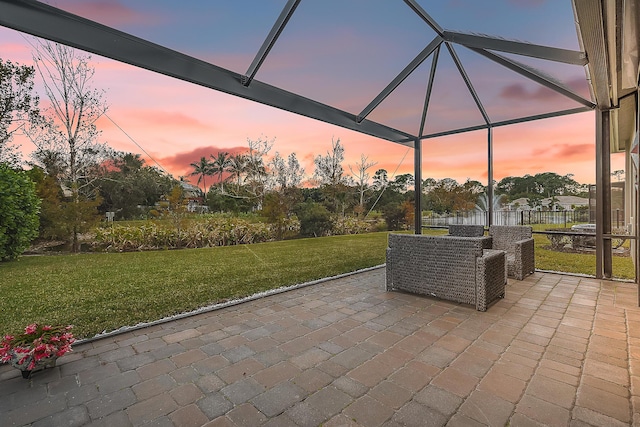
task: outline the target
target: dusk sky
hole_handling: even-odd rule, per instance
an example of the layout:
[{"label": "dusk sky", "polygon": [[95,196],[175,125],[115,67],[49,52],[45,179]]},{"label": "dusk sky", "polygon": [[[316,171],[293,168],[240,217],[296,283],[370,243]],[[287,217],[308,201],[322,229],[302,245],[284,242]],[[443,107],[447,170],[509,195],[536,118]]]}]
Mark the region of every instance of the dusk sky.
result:
[{"label": "dusk sky", "polygon": [[[310,176],[313,172],[313,157],[330,149],[332,138],[341,140],[345,148],[345,170],[364,154],[377,163],[369,172],[382,168],[391,173],[413,173],[413,149],[309,119],[93,55],[94,86],[105,90],[109,117],[174,177],[190,174],[189,163],[219,151],[239,152],[247,148],[247,139],[276,138],[273,151],[285,156],[294,151]],[[256,79],[357,114],[433,39],[435,33],[400,0],[303,0],[257,75]],[[286,1],[172,1],[52,0],[47,3],[223,67],[244,74]],[[595,182],[594,112],[590,112],[494,129],[494,179],[550,171],[563,175],[571,173],[581,183]],[[419,2],[444,29],[485,34],[574,50],[579,50],[570,0],[451,0]],[[458,45],[456,49],[492,120],[503,120],[580,106],[575,102],[531,82]],[[423,178],[476,179],[486,184],[486,134],[484,130],[423,141]],[[481,124],[483,120],[445,48],[441,52],[425,133]],[[429,58],[367,118],[413,134],[418,133],[431,62]],[[581,95],[589,99],[583,68],[509,56],[550,74]],[[31,65],[31,37],[0,26],[0,59]],[[106,117],[98,121],[102,140],[117,150],[138,153],[143,152]],[[611,170],[624,169],[624,155],[614,155]],[[28,153],[34,148],[24,141],[22,150]]]}]

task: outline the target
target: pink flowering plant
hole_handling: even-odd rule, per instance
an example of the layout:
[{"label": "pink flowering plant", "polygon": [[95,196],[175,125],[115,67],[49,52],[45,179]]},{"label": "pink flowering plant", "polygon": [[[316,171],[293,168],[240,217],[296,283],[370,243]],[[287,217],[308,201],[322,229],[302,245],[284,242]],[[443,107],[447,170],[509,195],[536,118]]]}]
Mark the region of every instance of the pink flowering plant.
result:
[{"label": "pink flowering plant", "polygon": [[71,332],[72,326],[59,326],[41,325],[34,323],[26,327],[23,334],[4,336],[0,344],[0,363],[10,363],[15,367],[24,371],[31,371],[40,366],[44,366],[53,361],[57,358],[72,350],[71,345],[75,340]]}]

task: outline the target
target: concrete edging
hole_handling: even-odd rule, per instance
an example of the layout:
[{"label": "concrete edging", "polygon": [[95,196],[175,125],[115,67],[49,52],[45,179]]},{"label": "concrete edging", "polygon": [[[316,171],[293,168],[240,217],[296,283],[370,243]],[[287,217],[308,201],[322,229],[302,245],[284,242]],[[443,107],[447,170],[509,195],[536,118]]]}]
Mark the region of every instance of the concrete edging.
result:
[{"label": "concrete edging", "polygon": [[76,341],[73,345],[79,345],[93,342],[94,341],[115,336],[147,327],[158,325],[200,314],[214,311],[270,296],[334,280],[365,272],[383,268],[386,264],[379,265],[316,280],[289,286],[285,286],[262,292],[238,299],[210,305],[192,311],[186,312],[149,322],[144,322],[131,326],[125,326],[115,330],[98,334],[92,337]]}]

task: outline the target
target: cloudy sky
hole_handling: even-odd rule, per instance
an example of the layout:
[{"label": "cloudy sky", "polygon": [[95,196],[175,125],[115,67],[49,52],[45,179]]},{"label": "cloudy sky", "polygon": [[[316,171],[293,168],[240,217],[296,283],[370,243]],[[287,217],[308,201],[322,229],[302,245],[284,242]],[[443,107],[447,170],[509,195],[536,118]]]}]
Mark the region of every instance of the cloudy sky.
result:
[{"label": "cloudy sky", "polygon": [[[272,154],[278,151],[283,157],[294,151],[310,176],[313,171],[313,157],[330,149],[332,139],[340,139],[346,150],[345,166],[355,164],[363,153],[377,163],[370,173],[380,168],[399,173],[413,172],[413,151],[406,147],[247,101],[93,55],[94,86],[105,90],[109,116],[100,120],[101,140],[118,150],[141,153],[143,149],[165,169],[176,177],[191,173],[190,163],[220,151],[236,152],[247,149],[247,139],[275,139]],[[256,79],[357,114],[433,39],[434,32],[400,0],[303,0],[259,72]],[[282,0],[256,0],[242,3],[235,0],[185,1],[50,0],[50,4],[188,54],[243,75],[286,1]],[[494,179],[550,171],[563,175],[572,173],[580,183],[594,182],[594,114],[590,112],[494,129]],[[575,50],[579,49],[570,0],[448,0],[420,3],[446,29],[486,34]],[[574,102],[537,85],[461,47],[455,48],[492,120],[501,120],[580,106]],[[423,147],[423,177],[465,179],[476,179],[486,183],[486,130],[425,140]],[[425,133],[481,124],[483,120],[445,48],[441,51]],[[431,62],[429,58],[368,117],[413,134],[418,132]],[[512,57],[528,65],[549,73],[579,94],[589,97],[582,67],[549,65],[543,61]],[[31,64],[31,37],[0,27],[0,58],[26,64]],[[623,169],[623,156],[615,155],[611,169]],[[22,148],[27,153],[33,149],[26,141]]]}]

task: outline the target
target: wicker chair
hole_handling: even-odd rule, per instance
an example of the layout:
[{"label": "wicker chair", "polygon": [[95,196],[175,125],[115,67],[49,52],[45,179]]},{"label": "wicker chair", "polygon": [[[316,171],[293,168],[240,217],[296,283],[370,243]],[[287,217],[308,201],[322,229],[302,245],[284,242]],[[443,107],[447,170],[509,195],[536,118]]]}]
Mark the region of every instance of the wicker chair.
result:
[{"label": "wicker chair", "polygon": [[466,237],[480,237],[484,236],[484,225],[452,224],[448,225],[449,235],[455,236]]},{"label": "wicker chair", "polygon": [[483,249],[483,240],[487,238],[390,234],[386,261],[386,290],[402,290],[473,305],[480,311],[485,311],[490,303],[504,296],[506,280],[505,251]]},{"label": "wicker chair", "polygon": [[534,272],[535,268],[534,241],[532,237],[532,228],[525,226],[499,226],[493,225],[489,227],[489,234],[492,239],[492,248],[506,251],[507,275],[521,281],[528,275]]}]

